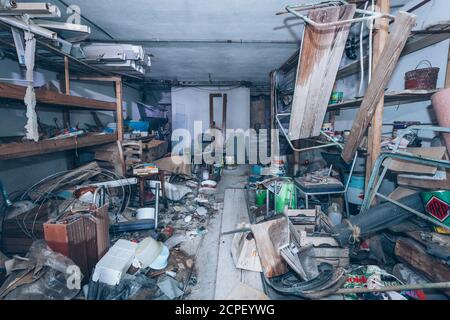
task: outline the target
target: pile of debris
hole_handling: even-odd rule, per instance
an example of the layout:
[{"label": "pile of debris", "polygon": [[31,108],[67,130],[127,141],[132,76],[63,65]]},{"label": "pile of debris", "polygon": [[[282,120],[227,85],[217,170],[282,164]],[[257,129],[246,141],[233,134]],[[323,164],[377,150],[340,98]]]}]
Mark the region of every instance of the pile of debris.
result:
[{"label": "pile of debris", "polygon": [[[236,231],[251,233],[253,237],[244,237],[240,234],[236,235],[234,241],[240,245],[235,260],[237,268],[254,271],[254,265],[239,264],[241,254],[247,255],[256,251],[259,257],[266,284],[278,294],[305,299],[326,299],[332,296],[352,300],[411,300],[444,299],[450,294],[450,259],[450,236],[437,233],[426,223],[402,207],[386,202],[370,208],[365,214],[345,219],[336,226],[318,205],[315,210],[300,210],[286,209],[284,214]],[[423,205],[418,192],[399,200],[400,204],[420,210]]]},{"label": "pile of debris", "polygon": [[[196,282],[194,259],[180,249],[180,244],[207,234],[209,220],[220,208],[214,201],[218,181],[204,179],[192,173],[189,165],[173,166],[164,159],[154,161],[155,168],[164,170],[164,190],[160,190],[161,182],[145,180],[143,196],[151,195],[151,202],[145,201],[146,207],[142,208],[137,201],[139,176],[126,178],[106,169],[102,169],[96,161],[73,170],[57,173],[43,179],[18,196],[11,198],[1,227],[2,249],[0,264],[0,297],[7,299],[114,299],[178,299],[185,295]],[[166,203],[158,199],[164,195]],[[72,286],[64,287],[69,281]]]}]

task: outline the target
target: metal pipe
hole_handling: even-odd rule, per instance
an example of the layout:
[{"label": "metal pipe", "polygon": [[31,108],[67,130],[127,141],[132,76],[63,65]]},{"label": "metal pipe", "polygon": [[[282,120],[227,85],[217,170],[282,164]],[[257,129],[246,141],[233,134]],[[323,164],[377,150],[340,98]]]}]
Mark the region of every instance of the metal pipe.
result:
[{"label": "metal pipe", "polygon": [[1,21],[9,25],[32,33],[46,38],[48,39],[55,40],[57,39],[57,35],[56,33],[46,29],[34,24],[28,24],[25,22],[17,18],[13,17],[0,17],[0,21]]},{"label": "metal pipe", "polygon": [[[298,152],[302,152],[319,149],[332,147],[336,146],[342,149],[343,149],[342,145],[336,142],[335,142],[328,144],[311,147],[301,149],[295,148],[288,136],[286,130],[281,123],[277,115],[276,114],[275,118],[282,132],[293,151]],[[332,141],[335,141],[331,137],[322,131],[321,134],[322,134]]]},{"label": "metal pipe", "polygon": [[155,214],[154,221],[155,229],[156,231],[158,227],[158,223],[159,207],[159,200],[160,186],[160,182],[157,182],[156,185],[156,192],[155,209]]},{"label": "metal pipe", "polygon": [[139,44],[144,46],[147,45],[151,45],[159,43],[183,43],[190,44],[188,43],[201,44],[276,44],[274,45],[283,44],[288,44],[297,45],[300,43],[297,41],[281,40],[271,40],[233,39],[142,39],[134,40],[118,39],[113,41],[101,40],[95,40],[95,43],[118,43]]},{"label": "metal pipe", "polygon": [[310,19],[306,16],[292,9],[296,7],[286,6],[286,10],[314,27],[320,29],[329,28],[347,25],[347,24],[351,24],[364,21],[370,21],[385,18],[393,20],[396,18],[389,14],[379,13],[358,9],[356,9],[356,12],[361,14],[368,15],[363,17],[345,20],[329,23],[318,23]]},{"label": "metal pipe", "polygon": [[341,289],[336,292],[336,294],[355,294],[362,293],[385,292],[393,291],[397,292],[414,290],[433,289],[450,289],[450,282],[445,282],[441,283],[429,283],[419,284],[407,285],[391,286],[387,286],[379,288],[353,288]]}]

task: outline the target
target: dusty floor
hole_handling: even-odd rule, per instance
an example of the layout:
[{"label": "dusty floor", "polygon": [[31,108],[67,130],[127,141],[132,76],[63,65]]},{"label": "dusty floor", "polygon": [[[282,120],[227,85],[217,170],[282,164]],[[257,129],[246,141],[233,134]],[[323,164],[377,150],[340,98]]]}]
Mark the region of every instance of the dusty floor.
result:
[{"label": "dusty floor", "polygon": [[220,208],[217,214],[211,217],[208,226],[208,233],[202,237],[195,238],[193,241],[182,242],[181,249],[190,255],[195,256],[195,261],[197,284],[191,288],[191,293],[184,298],[189,299],[197,300],[210,299],[214,299],[218,261],[219,247],[219,239],[222,222],[224,196],[226,188],[243,188],[246,186],[248,177],[248,166],[239,166],[234,170],[224,170],[222,178],[217,187],[217,191],[215,199],[220,204]]}]

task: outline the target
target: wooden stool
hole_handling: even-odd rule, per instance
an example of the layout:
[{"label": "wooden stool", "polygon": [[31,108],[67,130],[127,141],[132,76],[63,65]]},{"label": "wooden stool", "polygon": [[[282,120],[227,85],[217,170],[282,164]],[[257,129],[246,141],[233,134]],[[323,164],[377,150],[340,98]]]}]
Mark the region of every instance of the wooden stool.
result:
[{"label": "wooden stool", "polygon": [[138,179],[139,183],[139,191],[140,203],[141,207],[144,207],[145,203],[145,182],[149,180],[155,180],[155,178],[159,179],[161,186],[162,198],[166,209],[168,206],[165,190],[165,174],[163,170],[159,170],[159,172],[153,174],[134,176]]}]

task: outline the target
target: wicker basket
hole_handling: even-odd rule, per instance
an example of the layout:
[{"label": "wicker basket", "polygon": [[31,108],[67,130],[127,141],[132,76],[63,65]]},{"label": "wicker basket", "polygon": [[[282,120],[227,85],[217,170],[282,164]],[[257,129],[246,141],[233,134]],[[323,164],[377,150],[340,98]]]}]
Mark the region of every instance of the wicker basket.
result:
[{"label": "wicker basket", "polygon": [[[405,74],[405,89],[414,90],[431,90],[436,89],[437,85],[438,75],[440,68],[432,67],[431,62],[425,60],[420,62],[417,66],[415,70],[410,71]],[[418,69],[419,66],[424,63],[429,64],[429,67],[425,68]]]}]

